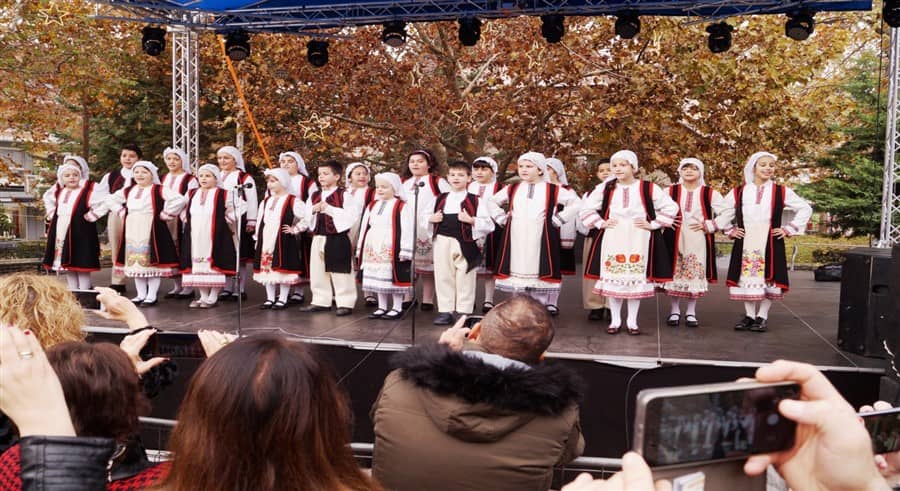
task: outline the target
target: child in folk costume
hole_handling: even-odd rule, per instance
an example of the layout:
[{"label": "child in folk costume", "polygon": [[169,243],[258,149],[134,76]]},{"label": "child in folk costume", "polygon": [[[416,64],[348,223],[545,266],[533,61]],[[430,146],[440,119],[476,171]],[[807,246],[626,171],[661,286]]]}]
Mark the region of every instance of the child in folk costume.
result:
[{"label": "child in folk costume", "polygon": [[[304,203],[308,200],[310,194],[319,189],[314,179],[310,178],[304,159],[298,152],[290,151],[279,154],[279,167],[288,171],[291,183],[289,193],[295,196]],[[302,304],[305,298],[302,285],[308,283],[310,279],[305,275],[309,270],[309,258],[312,236],[308,231],[303,231],[299,236],[301,256],[304,274],[300,275],[300,283],[293,287],[289,299],[289,304]]]},{"label": "child in folk costume", "polygon": [[678,205],[661,189],[652,182],[638,179],[634,176],[639,171],[637,155],[627,149],[618,152],[611,157],[612,177],[599,185],[584,204],[581,217],[586,227],[601,230],[592,246],[585,269],[585,275],[597,279],[593,292],[607,297],[611,311],[611,322],[606,331],[610,334],[617,334],[621,327],[621,312],[624,299],[628,304],[627,330],[629,334],[640,334],[637,317],[641,299],[654,296],[656,282],[669,282],[672,276],[672,263],[659,228],[672,226],[678,211]]},{"label": "child in folk costume", "polygon": [[[773,180],[777,157],[767,152],[757,152],[748,159],[744,169],[745,184],[736,188],[724,198],[729,209],[717,219],[717,223],[729,236],[735,240],[727,277],[730,299],[744,302],[746,316],[733,327],[737,330],[766,331],[768,314],[773,300],[782,298],[789,287],[785,250],[784,238],[803,233],[812,212],[810,205],[790,189],[776,184]],[[784,224],[782,214],[786,209],[796,213],[790,223]]]},{"label": "child in folk costume", "polygon": [[137,295],[131,300],[143,307],[156,305],[161,278],[171,276],[177,272],[180,262],[176,247],[166,222],[175,219],[186,205],[186,197],[161,185],[155,165],[147,161],[138,161],[131,167],[133,184],[109,196],[107,203],[111,213],[117,213],[122,217],[123,233],[113,265],[127,277],[134,278]]},{"label": "child in folk costume", "polygon": [[[369,186],[371,179],[371,171],[368,165],[362,162],[355,162],[348,164],[344,172],[345,180],[347,184],[347,188],[353,196],[362,207],[363,213],[368,206],[375,198],[375,188]],[[350,230],[349,235],[354,250],[356,250],[360,232],[362,213],[359,219]],[[375,306],[378,304],[376,292],[363,290],[366,306]],[[357,261],[354,261],[354,271],[356,272],[358,281],[362,280],[358,274]]]},{"label": "child in folk costume", "polygon": [[66,273],[69,290],[92,290],[91,272],[100,270],[100,248],[97,229],[95,223],[100,215],[91,211],[104,209],[104,202],[107,196],[91,181],[83,178],[84,171],[77,161],[67,160],[57,171],[57,184],[52,187],[54,208],[47,210],[47,220],[49,224],[43,266],[47,270]]},{"label": "child in folk costume", "polygon": [[714,235],[717,229],[714,217],[724,212],[727,206],[721,194],[706,185],[704,177],[704,164],[696,158],[686,158],[681,161],[678,168],[679,182],[668,189],[669,195],[680,206],[679,219],[673,228],[665,230],[664,236],[674,263],[672,281],[664,284],[663,288],[671,300],[671,312],[666,324],[670,326],[678,326],[681,320],[681,299],[688,299],[684,319],[686,327],[699,327],[699,321],[696,315],[696,300],[707,292],[708,284],[717,282],[715,246]]},{"label": "child in folk costume", "polygon": [[219,292],[226,284],[226,275],[234,275],[237,263],[235,245],[232,238],[232,229],[235,225],[236,217],[244,207],[243,201],[233,199],[233,191],[226,190],[219,186],[221,176],[219,168],[212,164],[204,164],[197,171],[199,188],[190,190],[187,197],[188,202],[182,217],[184,225],[180,251],[181,253],[182,283],[184,287],[197,289],[200,298],[192,301],[188,307],[205,309],[216,306]]},{"label": "child in folk costume", "polygon": [[[611,320],[611,312],[607,305],[606,297],[593,292],[593,288],[596,282],[596,278],[590,278],[583,274],[582,277],[582,299],[584,309],[589,310],[588,320],[594,321],[607,320]],[[595,240],[600,231],[596,228],[587,229],[581,220],[577,220],[577,231],[584,236],[582,259],[582,264],[584,268],[588,263],[588,256]],[[603,160],[598,163],[595,174],[601,184],[610,176],[611,172],[609,161]],[[586,201],[596,189],[593,189],[582,196],[582,202]]]},{"label": "child in folk costume", "polygon": [[[536,152],[527,152],[518,158],[518,172],[521,182],[508,185],[491,197],[495,222],[506,227],[501,248],[498,252],[495,275],[497,290],[515,293],[526,293],[548,306],[550,294],[558,293],[561,283],[559,226],[577,217],[579,200],[575,193],[546,181],[546,171],[545,156]],[[504,213],[498,208],[508,204],[508,212]],[[558,211],[557,204],[563,204],[563,211]]]},{"label": "child in folk costume", "polygon": [[476,268],[482,261],[482,253],[476,241],[482,239],[495,228],[488,209],[487,201],[467,191],[471,175],[471,167],[467,162],[457,161],[448,166],[448,181],[452,190],[437,197],[432,213],[427,213],[423,217],[430,225],[430,232],[433,238],[434,274],[439,314],[434,321],[434,325],[449,325],[455,322],[454,313],[470,315],[474,309],[477,280]]},{"label": "child in folk costume", "polygon": [[[563,275],[574,275],[576,266],[574,246],[577,233],[577,220],[571,220],[560,226],[560,268]],[[548,181],[569,190],[572,190],[568,183],[565,168],[561,160],[554,158],[549,158],[546,160]],[[549,300],[548,311],[554,316],[559,314],[558,304],[559,290],[550,295]],[[562,205],[558,205],[558,210],[562,209]]]},{"label": "child in folk costume", "polygon": [[[192,174],[190,162],[185,152],[177,148],[167,147],[163,153],[165,163],[169,171],[162,179],[162,185],[185,196],[189,191],[198,187],[197,181]],[[163,298],[175,298],[182,299],[193,298],[193,288],[182,286],[182,279],[179,274],[172,277],[174,288],[166,294]],[[183,225],[181,220],[175,220],[168,223],[173,238],[176,242],[176,246],[180,247]]]},{"label": "child in folk costume", "polygon": [[[305,218],[306,212],[304,203],[290,192],[290,176],[286,170],[278,168],[265,171],[268,192],[269,196],[260,205],[261,214],[256,231],[257,257],[254,267],[254,280],[266,286],[267,300],[261,305],[260,309],[282,310],[286,308],[291,287],[299,283],[302,266],[298,234],[306,229]],[[280,291],[276,301],[276,289],[280,284]]]},{"label": "child in folk costume", "polygon": [[[478,269],[477,276],[483,278],[484,284],[484,298],[482,308],[482,313],[487,313],[494,307],[494,301],[495,281],[494,276],[496,255],[500,247],[504,231],[499,225],[495,224],[494,230],[483,239],[482,251],[483,260]],[[476,158],[472,165],[473,182],[469,184],[468,191],[486,202],[490,202],[491,197],[505,186],[496,180],[497,164],[493,158],[486,156]]]},{"label": "child in folk costume", "polygon": [[[47,189],[42,196],[42,200],[44,204],[45,212],[49,215],[56,207],[56,199],[59,192],[64,186],[58,179],[57,182]],[[69,164],[79,167],[81,177],[81,181],[85,181],[90,180],[89,168],[85,159],[76,155],[66,154],[63,158],[62,165]],[[108,195],[108,190],[97,188],[104,196]]]},{"label": "child in folk costume", "polygon": [[[120,150],[120,168],[111,171],[103,176],[97,189],[104,194],[111,195],[131,185],[132,172],[131,167],[142,158],[141,148],[134,144],[124,144]],[[119,241],[123,234],[123,225],[120,217],[115,213],[111,213],[107,220],[107,232],[110,248],[113,254],[121,248]],[[125,277],[121,270],[114,267],[111,273],[111,288],[122,294],[126,292]]]},{"label": "child in folk costume", "polygon": [[335,314],[339,316],[351,315],[357,298],[357,293],[352,271],[352,262],[354,254],[348,233],[359,218],[361,207],[349,191],[339,185],[343,169],[340,163],[329,160],[317,168],[320,190],[312,193],[306,204],[306,211],[308,227],[314,234],[312,243],[309,274],[313,299],[310,305],[299,310],[303,312],[329,311],[333,300],[337,307]]},{"label": "child in folk costume", "polygon": [[[421,215],[433,210],[435,198],[442,193],[451,190],[446,180],[439,176],[437,160],[429,150],[421,149],[413,152],[409,155],[403,173],[403,184],[409,202],[416,206],[415,215],[417,223],[415,261],[414,268],[421,278],[422,288],[422,301],[421,310],[426,311],[433,310],[434,285],[433,268],[433,244],[432,237],[428,233],[428,222],[418,219]],[[411,301],[415,292],[411,292],[406,300]],[[418,189],[418,198],[415,197]]]},{"label": "child in folk costume", "polygon": [[233,146],[223,146],[217,152],[217,161],[221,174],[220,185],[227,190],[237,190],[239,197],[247,203],[246,211],[240,218],[241,232],[240,243],[239,243],[236,231],[234,235],[235,247],[239,249],[240,259],[246,271],[240,275],[240,284],[231,285],[232,291],[226,287],[220,294],[220,299],[231,300],[236,300],[239,294],[242,299],[246,298],[245,288],[247,277],[251,275],[256,249],[253,237],[255,232],[258,210],[258,197],[255,182],[251,175],[247,173],[241,152]]},{"label": "child in folk costume", "polygon": [[362,275],[362,286],[364,291],[376,293],[378,301],[378,309],[368,315],[370,319],[396,320],[401,318],[403,297],[412,289],[411,276],[411,262],[413,246],[413,230],[416,225],[412,207],[407,201],[400,177],[394,173],[380,173],[375,176],[376,199],[368,204],[364,211],[356,253]]}]

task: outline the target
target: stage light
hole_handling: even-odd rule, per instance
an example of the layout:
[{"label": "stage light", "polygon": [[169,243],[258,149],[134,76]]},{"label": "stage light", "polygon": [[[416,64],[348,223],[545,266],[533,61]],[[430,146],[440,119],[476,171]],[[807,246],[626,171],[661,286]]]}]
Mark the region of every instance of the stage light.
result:
[{"label": "stage light", "polygon": [[788,19],[785,24],[785,35],[790,38],[799,41],[805,40],[814,32],[814,20],[812,14],[808,11],[801,11],[797,13],[788,14]]},{"label": "stage light", "polygon": [[229,32],[226,36],[225,46],[226,53],[231,60],[236,61],[241,61],[249,57],[251,52],[249,40],[251,36],[245,31],[240,30]]},{"label": "stage light", "polygon": [[481,23],[480,19],[473,17],[469,18],[463,18],[459,19],[459,29],[458,34],[461,45],[469,47],[475,46],[480,38],[481,30]]},{"label": "stage light", "polygon": [[541,30],[542,35],[549,44],[558,43],[563,37],[565,33],[564,16],[557,14],[549,14],[541,16],[542,23]]},{"label": "stage light", "polygon": [[620,37],[624,39],[632,39],[640,32],[641,24],[637,13],[633,12],[623,12],[618,14],[615,24],[615,33]]},{"label": "stage light", "polygon": [[142,28],[142,49],[147,55],[154,56],[159,56],[164,51],[166,46],[165,35],[165,29],[158,27],[154,27],[149,25]]},{"label": "stage light", "polygon": [[405,29],[406,23],[402,21],[390,21],[383,24],[382,42],[394,48],[401,46],[406,42],[407,34]]},{"label": "stage light", "polygon": [[310,64],[317,68],[325,66],[328,61],[328,50],[329,42],[322,40],[310,40],[307,44],[307,58]]},{"label": "stage light", "polygon": [[883,10],[882,14],[884,20],[890,27],[895,28],[900,27],[900,0],[884,0],[883,5]]},{"label": "stage light", "polygon": [[725,22],[722,22],[710,25],[705,30],[709,33],[708,44],[709,50],[714,53],[720,53],[730,50],[732,39],[732,32],[734,28]]}]

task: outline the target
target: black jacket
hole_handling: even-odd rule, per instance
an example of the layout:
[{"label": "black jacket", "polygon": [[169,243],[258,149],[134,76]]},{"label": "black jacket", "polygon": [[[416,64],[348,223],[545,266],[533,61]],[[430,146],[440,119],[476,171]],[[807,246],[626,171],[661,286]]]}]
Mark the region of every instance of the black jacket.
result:
[{"label": "black jacket", "polygon": [[106,468],[115,446],[114,440],[107,438],[81,437],[29,436],[19,440],[21,451],[21,474],[23,491],[88,491],[105,490],[107,477]]}]

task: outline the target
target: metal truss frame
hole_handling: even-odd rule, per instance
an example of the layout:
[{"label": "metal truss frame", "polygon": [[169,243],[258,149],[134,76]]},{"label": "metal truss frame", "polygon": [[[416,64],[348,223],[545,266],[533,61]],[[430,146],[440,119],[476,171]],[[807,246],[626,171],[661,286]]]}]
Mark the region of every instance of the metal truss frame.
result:
[{"label": "metal truss frame", "polygon": [[897,29],[891,28],[888,100],[886,130],[881,222],[878,247],[890,247],[894,244],[900,243],[900,162],[897,158],[897,153],[900,148],[900,132],[898,132],[898,117],[900,117],[900,64],[900,34]]},{"label": "metal truss frame", "polygon": [[195,30],[182,26],[169,26],[172,43],[172,136],[173,146],[181,149],[187,154],[192,166],[199,166],[199,49],[198,34]]}]

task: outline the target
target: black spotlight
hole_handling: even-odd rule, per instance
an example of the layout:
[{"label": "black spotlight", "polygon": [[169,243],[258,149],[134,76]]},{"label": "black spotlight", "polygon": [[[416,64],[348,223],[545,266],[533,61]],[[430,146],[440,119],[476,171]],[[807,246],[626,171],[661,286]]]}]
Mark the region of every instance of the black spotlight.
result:
[{"label": "black spotlight", "polygon": [[900,0],[884,0],[883,5],[883,19],[890,27],[895,28],[900,27]]},{"label": "black spotlight", "polygon": [[472,17],[470,18],[463,18],[459,19],[459,29],[458,34],[461,45],[469,47],[475,46],[480,38],[481,30],[481,21],[477,18]]},{"label": "black spotlight", "polygon": [[541,16],[542,23],[541,30],[542,35],[548,43],[558,43],[563,37],[565,33],[564,16],[557,14],[549,14]]},{"label": "black spotlight", "polygon": [[708,46],[709,50],[714,53],[721,53],[729,50],[732,42],[732,32],[734,28],[725,22],[722,22],[710,25],[705,30],[709,33]]},{"label": "black spotlight", "polygon": [[241,61],[249,57],[251,52],[249,40],[251,36],[245,31],[239,30],[237,31],[229,32],[226,36],[225,46],[226,52],[229,58],[234,61]]},{"label": "black spotlight", "polygon": [[310,64],[317,68],[325,66],[328,61],[328,50],[329,42],[322,40],[310,40],[307,44],[307,58]]},{"label": "black spotlight", "polygon": [[620,37],[624,39],[632,39],[640,32],[641,24],[637,13],[633,12],[624,12],[617,15],[617,18],[615,24],[615,33]]},{"label": "black spotlight", "polygon": [[391,21],[384,23],[382,37],[382,41],[387,45],[395,48],[401,46],[406,42],[407,34],[405,29],[406,23],[402,21]]},{"label": "black spotlight", "polygon": [[812,14],[807,11],[802,11],[798,13],[788,14],[788,19],[785,24],[785,35],[790,38],[799,41],[805,40],[814,32],[814,20]]},{"label": "black spotlight", "polygon": [[142,28],[142,49],[147,55],[154,56],[159,56],[164,51],[166,46],[165,35],[165,31],[163,28],[150,26],[149,25]]}]

